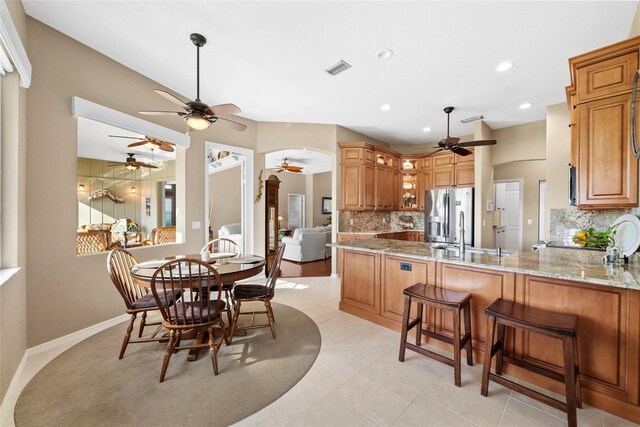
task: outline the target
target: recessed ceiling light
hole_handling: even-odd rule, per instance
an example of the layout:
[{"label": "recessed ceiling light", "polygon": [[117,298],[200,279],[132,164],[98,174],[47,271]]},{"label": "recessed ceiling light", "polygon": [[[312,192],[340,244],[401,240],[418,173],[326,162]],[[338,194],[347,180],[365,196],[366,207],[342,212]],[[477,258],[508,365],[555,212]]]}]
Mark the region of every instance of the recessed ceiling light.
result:
[{"label": "recessed ceiling light", "polygon": [[391,58],[393,55],[393,51],[390,49],[386,49],[382,50],[377,53],[377,57],[382,60],[385,60]]},{"label": "recessed ceiling light", "polygon": [[429,127],[425,127],[421,130],[424,132],[428,132],[431,131],[431,128]]},{"label": "recessed ceiling light", "polygon": [[520,109],[527,109],[531,107],[533,105],[530,103],[524,103],[519,106]]},{"label": "recessed ceiling light", "polygon": [[506,71],[512,68],[515,64],[511,62],[503,62],[498,65],[496,69],[497,71],[502,72]]},{"label": "recessed ceiling light", "polygon": [[384,111],[388,111],[393,107],[389,104],[384,104],[380,106],[380,109]]}]

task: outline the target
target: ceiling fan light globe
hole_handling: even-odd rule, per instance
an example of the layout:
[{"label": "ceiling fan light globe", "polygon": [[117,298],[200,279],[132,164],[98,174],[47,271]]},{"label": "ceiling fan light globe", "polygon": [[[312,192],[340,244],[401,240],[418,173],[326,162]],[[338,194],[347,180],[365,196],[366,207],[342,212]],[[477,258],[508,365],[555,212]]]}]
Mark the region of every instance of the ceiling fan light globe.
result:
[{"label": "ceiling fan light globe", "polygon": [[134,171],[138,169],[138,167],[134,165],[128,164],[130,165],[126,165],[126,169],[129,170]]},{"label": "ceiling fan light globe", "polygon": [[189,127],[195,130],[202,130],[206,129],[211,125],[210,121],[203,117],[199,116],[192,116],[185,119]]}]

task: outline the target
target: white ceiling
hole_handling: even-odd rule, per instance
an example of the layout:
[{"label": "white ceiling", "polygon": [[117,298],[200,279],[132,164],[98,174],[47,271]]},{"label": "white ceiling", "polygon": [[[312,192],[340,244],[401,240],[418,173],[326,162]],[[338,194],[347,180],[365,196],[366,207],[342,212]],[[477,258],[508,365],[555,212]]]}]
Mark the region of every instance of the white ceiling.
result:
[{"label": "white ceiling", "polygon": [[169,160],[175,160],[175,151],[171,153],[156,149],[152,151],[145,145],[137,147],[127,147],[127,145],[137,141],[129,139],[108,137],[111,135],[128,136],[139,137],[144,140],[144,135],[132,132],[116,127],[78,116],[78,133],[77,156],[85,158],[105,160],[116,162],[125,162],[127,157],[127,153],[134,153],[136,160],[147,163],[159,162]]},{"label": "white ceiling", "polygon": [[288,149],[265,154],[265,168],[277,169],[282,164],[284,159],[287,158],[287,163],[293,166],[299,166],[303,167],[302,174],[313,174],[331,171],[332,167],[331,157],[326,154],[317,152],[310,150],[292,149]]},{"label": "white ceiling", "polygon": [[[439,140],[446,135],[446,118],[441,108],[450,105],[457,107],[452,116],[452,136],[473,133],[473,124],[461,124],[460,119],[483,114],[490,127],[498,128],[545,119],[546,106],[565,101],[564,87],[570,82],[568,58],[627,38],[638,1],[537,2],[393,2],[323,1],[307,2],[229,1],[58,1],[22,0],[28,14],[129,67],[190,98],[195,98],[195,51],[188,34],[199,31],[209,42],[201,51],[201,99],[210,104],[233,102],[243,109],[242,116],[261,121],[336,123],[389,143],[423,143]],[[342,58],[354,67],[335,77],[323,71]],[[133,105],[139,109],[170,109],[173,105],[159,96],[154,105]],[[494,68],[505,59],[516,63],[512,70],[499,74]],[[388,47],[396,54],[386,62],[378,59],[375,53]],[[517,108],[523,102],[534,103],[528,111]],[[393,108],[385,113],[379,107],[388,102]],[[421,131],[428,125],[432,132]]]}]

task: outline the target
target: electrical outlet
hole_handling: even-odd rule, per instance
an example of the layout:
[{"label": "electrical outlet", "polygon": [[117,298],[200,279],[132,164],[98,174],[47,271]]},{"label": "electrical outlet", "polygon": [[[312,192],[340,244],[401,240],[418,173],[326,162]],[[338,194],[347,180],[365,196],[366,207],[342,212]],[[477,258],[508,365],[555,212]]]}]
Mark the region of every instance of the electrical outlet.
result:
[{"label": "electrical outlet", "polygon": [[403,262],[401,262],[400,265],[400,270],[405,271],[412,271],[412,264]]},{"label": "electrical outlet", "polygon": [[483,220],[482,222],[482,226],[485,227],[486,225],[486,220]]},{"label": "electrical outlet", "polygon": [[201,227],[201,222],[199,221],[192,221],[192,229],[195,230],[200,229]]},{"label": "electrical outlet", "polygon": [[528,225],[532,225],[533,223],[532,219],[528,219],[527,222]]},{"label": "electrical outlet", "polygon": [[386,219],[384,216],[382,219],[382,223],[385,224],[386,224]]},{"label": "electrical outlet", "polygon": [[354,222],[352,218],[350,220],[349,218],[349,223],[352,227],[354,223]]}]

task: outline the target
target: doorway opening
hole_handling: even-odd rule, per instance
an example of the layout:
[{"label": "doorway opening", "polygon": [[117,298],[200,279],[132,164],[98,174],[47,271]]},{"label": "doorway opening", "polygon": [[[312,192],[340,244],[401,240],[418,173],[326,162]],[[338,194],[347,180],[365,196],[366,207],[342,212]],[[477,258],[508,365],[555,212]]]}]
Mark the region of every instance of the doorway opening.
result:
[{"label": "doorway opening", "polygon": [[333,207],[331,203],[335,177],[332,165],[334,160],[331,155],[308,149],[286,149],[265,154],[265,169],[279,178],[279,241],[286,244],[281,269],[282,278],[331,276],[333,261],[330,248],[325,245],[333,240],[332,219]]},{"label": "doorway opening", "polygon": [[505,249],[518,251],[522,250],[522,238],[523,226],[522,222],[523,214],[522,180],[506,180],[494,182],[495,210],[494,225],[496,246]]},{"label": "doorway opening", "polygon": [[205,241],[221,237],[227,238],[237,243],[242,253],[254,254],[254,220],[253,197],[254,188],[253,179],[254,151],[249,149],[211,142],[205,142],[206,155],[205,174],[205,225],[204,229]]}]

